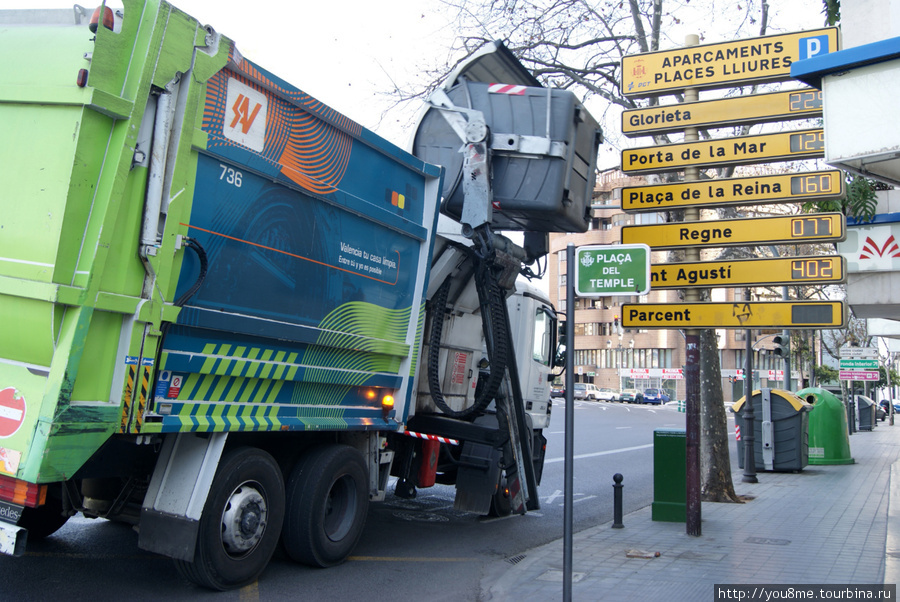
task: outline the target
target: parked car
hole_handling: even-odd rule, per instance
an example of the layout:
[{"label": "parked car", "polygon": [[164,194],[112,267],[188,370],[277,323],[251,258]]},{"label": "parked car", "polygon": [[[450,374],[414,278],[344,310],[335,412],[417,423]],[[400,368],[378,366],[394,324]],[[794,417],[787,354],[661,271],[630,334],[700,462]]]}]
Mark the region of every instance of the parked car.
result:
[{"label": "parked car", "polygon": [[598,400],[599,398],[599,388],[590,383],[574,383],[573,396],[575,399]]},{"label": "parked car", "polygon": [[664,389],[654,388],[648,388],[643,390],[643,400],[645,403],[662,405],[670,401],[670,398],[668,394]]},{"label": "parked car", "polygon": [[560,386],[552,385],[551,388],[551,398],[556,397],[565,397],[565,390],[564,386]]},{"label": "parked car", "polygon": [[618,393],[614,390],[610,388],[600,388],[598,392],[598,399],[604,401],[617,401],[618,397]]},{"label": "parked car", "polygon": [[620,392],[619,399],[620,401],[630,403],[643,403],[643,394],[639,390],[633,389],[624,389]]},{"label": "parked car", "polygon": [[876,420],[883,421],[885,420],[887,416],[886,405],[884,405],[886,400],[882,400],[882,402],[875,405],[875,414]]}]

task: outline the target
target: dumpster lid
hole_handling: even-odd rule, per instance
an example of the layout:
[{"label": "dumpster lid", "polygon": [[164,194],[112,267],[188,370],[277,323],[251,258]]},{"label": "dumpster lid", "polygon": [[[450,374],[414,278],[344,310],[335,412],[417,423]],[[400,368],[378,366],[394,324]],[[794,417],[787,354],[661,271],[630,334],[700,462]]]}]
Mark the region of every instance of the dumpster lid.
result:
[{"label": "dumpster lid", "polygon": [[443,85],[445,90],[449,90],[457,84],[463,76],[469,81],[483,83],[501,83],[513,85],[522,85],[530,87],[542,87],[540,82],[526,69],[501,41],[494,41],[487,44],[467,58],[450,73]]},{"label": "dumpster lid", "polygon": [[[771,393],[782,398],[790,404],[797,411],[801,411],[810,405],[793,393],[785,390],[777,389],[771,389]],[[731,409],[734,413],[740,411],[745,401],[746,395],[733,404]],[[756,396],[757,394],[761,394],[762,390],[753,390],[750,396]]]},{"label": "dumpster lid", "polygon": [[[855,397],[857,403],[862,402],[867,407],[871,406],[876,405],[875,401],[868,397],[864,395],[860,394],[856,394]],[[859,404],[858,407],[862,407]]]}]

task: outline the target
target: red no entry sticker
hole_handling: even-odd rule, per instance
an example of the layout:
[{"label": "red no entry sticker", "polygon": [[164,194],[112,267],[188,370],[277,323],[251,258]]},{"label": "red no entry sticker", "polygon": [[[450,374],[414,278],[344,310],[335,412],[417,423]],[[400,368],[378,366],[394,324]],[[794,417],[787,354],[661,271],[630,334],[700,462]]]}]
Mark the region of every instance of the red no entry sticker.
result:
[{"label": "red no entry sticker", "polygon": [[0,391],[0,438],[5,438],[14,434],[21,426],[24,420],[26,406],[24,397],[17,395],[15,388],[7,388]]}]

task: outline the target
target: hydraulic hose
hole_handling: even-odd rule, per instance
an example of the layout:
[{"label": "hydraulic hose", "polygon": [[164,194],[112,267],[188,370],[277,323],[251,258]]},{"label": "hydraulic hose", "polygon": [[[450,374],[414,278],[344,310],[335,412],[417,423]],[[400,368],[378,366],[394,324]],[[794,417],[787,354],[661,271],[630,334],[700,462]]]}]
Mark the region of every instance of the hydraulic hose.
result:
[{"label": "hydraulic hose", "polygon": [[482,414],[489,404],[495,398],[504,378],[508,359],[510,339],[505,312],[505,297],[492,272],[489,261],[476,257],[477,266],[475,274],[477,291],[480,304],[488,358],[490,363],[490,371],[486,382],[477,394],[472,406],[459,410],[452,410],[444,397],[440,383],[440,344],[442,336],[444,319],[451,281],[449,277],[437,291],[432,301],[433,312],[430,333],[430,346],[428,360],[428,379],[429,391],[434,402],[443,413],[454,418],[472,418]]},{"label": "hydraulic hose", "polygon": [[193,285],[174,302],[174,306],[182,307],[199,289],[206,277],[208,265],[207,255],[201,244],[194,239],[185,237],[183,240],[185,247],[190,248],[194,251],[197,256],[200,263],[200,273]]}]

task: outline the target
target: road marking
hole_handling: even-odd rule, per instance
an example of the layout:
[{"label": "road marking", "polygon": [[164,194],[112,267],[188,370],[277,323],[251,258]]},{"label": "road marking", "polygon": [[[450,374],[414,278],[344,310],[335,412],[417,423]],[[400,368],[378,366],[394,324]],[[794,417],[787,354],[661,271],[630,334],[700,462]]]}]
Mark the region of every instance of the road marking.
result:
[{"label": "road marking", "polygon": [[[652,443],[643,445],[617,449],[577,455],[573,456],[573,459],[582,459],[627,452],[645,449],[654,447]],[[558,458],[546,459],[544,464],[563,462],[565,458],[563,457]]]},{"label": "road marking", "polygon": [[564,493],[562,491],[557,489],[554,493],[549,496],[544,500],[546,504],[550,504]]},{"label": "road marking", "polygon": [[[589,495],[591,496],[587,496],[577,499],[573,499],[573,504],[589,500],[598,497],[594,495]],[[564,504],[559,504],[560,508],[564,506]],[[574,494],[577,495],[584,495],[582,494]]]},{"label": "road marking", "polygon": [[616,427],[616,430],[630,429],[634,427],[628,426],[624,426],[626,427]]}]

